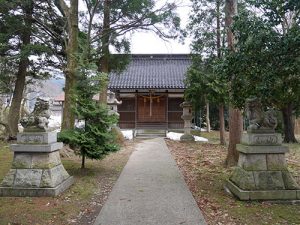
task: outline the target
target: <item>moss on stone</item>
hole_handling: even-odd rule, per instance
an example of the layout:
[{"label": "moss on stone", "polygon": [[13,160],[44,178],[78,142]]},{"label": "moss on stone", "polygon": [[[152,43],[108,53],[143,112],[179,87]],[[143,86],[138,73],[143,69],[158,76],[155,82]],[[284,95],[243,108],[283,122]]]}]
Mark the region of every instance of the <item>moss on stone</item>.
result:
[{"label": "moss on stone", "polygon": [[27,164],[23,162],[19,161],[13,161],[12,166],[13,169],[30,169],[31,167]]},{"label": "moss on stone", "polygon": [[194,139],[193,135],[187,134],[185,134],[180,137],[180,141],[195,141],[195,137]]},{"label": "moss on stone", "polygon": [[1,181],[1,186],[6,187],[12,187],[13,185],[15,175],[16,171],[15,169],[10,169],[10,170],[4,178],[2,182]]},{"label": "moss on stone", "polygon": [[239,167],[235,167],[232,174],[230,178],[230,180],[240,188],[244,190],[255,190],[256,188],[254,179],[253,174],[251,171],[247,171]]},{"label": "moss on stone", "polygon": [[48,162],[50,163],[36,163],[31,167],[34,169],[50,169],[55,167],[60,164],[52,163]]},{"label": "moss on stone", "polygon": [[252,162],[247,164],[246,166],[245,164],[243,168],[248,171],[257,171],[262,170],[262,164],[258,161],[254,162]]},{"label": "moss on stone", "polygon": [[258,191],[259,190],[283,190],[285,189],[281,171],[258,171],[253,173],[254,175],[255,183]]},{"label": "moss on stone", "polygon": [[283,171],[287,170],[287,165],[285,159],[285,155],[283,154],[268,154],[267,157],[267,164],[268,170],[272,170],[277,171],[283,170]]},{"label": "moss on stone", "polygon": [[293,178],[289,171],[283,171],[282,174],[283,179],[284,183],[286,189],[291,190],[300,190],[300,187],[299,186]]}]

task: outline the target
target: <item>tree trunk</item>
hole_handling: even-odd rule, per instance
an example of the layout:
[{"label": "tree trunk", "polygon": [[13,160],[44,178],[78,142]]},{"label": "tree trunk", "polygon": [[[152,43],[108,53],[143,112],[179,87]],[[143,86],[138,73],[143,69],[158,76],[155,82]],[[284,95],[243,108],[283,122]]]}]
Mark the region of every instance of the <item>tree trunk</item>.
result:
[{"label": "tree trunk", "polygon": [[291,103],[285,106],[285,107],[281,109],[283,117],[284,129],[284,142],[289,143],[297,143],[297,141],[295,137],[294,130],[293,110],[293,107]]},{"label": "tree trunk", "polygon": [[[229,143],[227,156],[225,162],[226,166],[233,166],[237,164],[238,158],[238,153],[236,148],[236,144],[240,143],[240,140],[243,129],[243,120],[242,115],[240,110],[230,107],[229,110]],[[225,26],[227,30],[227,41],[228,49],[231,51],[235,51],[234,41],[235,41],[234,35],[231,29],[232,24],[233,22],[233,18],[237,13],[237,1],[235,0],[226,0],[225,3]],[[231,79],[232,82],[235,78],[234,74],[233,73]]]},{"label": "tree trunk", "polygon": [[[218,0],[216,1],[217,21],[217,55],[218,59],[221,59],[221,28],[220,30],[221,25],[220,12],[220,0]],[[219,106],[219,111],[220,131],[220,144],[222,145],[226,145],[225,133],[225,129],[224,112],[224,106],[225,105],[221,104]]]},{"label": "tree trunk", "polygon": [[231,27],[233,23],[233,18],[237,13],[237,0],[226,0],[225,3],[225,22],[227,41],[228,48],[230,51],[234,51],[235,50],[234,41],[235,43],[235,38],[233,33],[231,29]]},{"label": "tree trunk", "polygon": [[[103,29],[101,41],[102,47],[102,55],[100,59],[99,71],[103,73],[107,76],[109,72],[109,57],[110,55],[109,50],[110,30],[110,8],[111,0],[105,0],[104,3],[104,12],[103,25]],[[107,104],[107,96],[108,84],[107,79],[105,76],[104,78],[101,82],[101,87],[99,97],[99,102],[102,104]]]},{"label": "tree trunk", "polygon": [[23,92],[23,98],[21,104],[20,114],[21,114],[20,118],[22,118],[30,114],[29,113],[29,112],[26,105],[27,103],[27,96],[26,92],[27,92],[26,88],[26,84]]},{"label": "tree trunk", "polygon": [[211,131],[210,120],[209,103],[207,100],[206,105],[206,118],[207,132],[210,132]]},{"label": "tree trunk", "polygon": [[85,158],[85,154],[86,153],[82,152],[82,158],[81,169],[84,169],[85,167],[85,160],[86,156]]},{"label": "tree trunk", "polygon": [[65,98],[63,110],[62,124],[61,128],[62,130],[66,130],[74,128],[75,120],[75,116],[73,111],[72,108],[73,103],[72,98],[74,87],[76,82],[75,79],[70,73],[66,72],[65,75],[65,89],[64,87],[65,94]]},{"label": "tree trunk", "polygon": [[22,46],[21,47],[20,59],[13,95],[8,117],[9,134],[10,138],[15,139],[18,131],[18,125],[20,117],[20,110],[24,92],[26,81],[27,70],[29,66],[29,60],[27,56],[25,58],[22,54],[24,47],[30,44],[31,40],[32,17],[33,11],[33,3],[34,2],[30,1],[24,4],[24,9],[25,17],[24,19],[26,28],[21,35]]},{"label": "tree trunk", "polygon": [[219,60],[221,57],[221,32],[220,25],[221,27],[220,14],[220,0],[218,0],[216,1],[217,15],[217,56]]},{"label": "tree trunk", "polygon": [[70,1],[70,9],[63,0],[60,0],[59,2],[64,14],[67,18],[68,26],[68,41],[66,49],[67,51],[67,67],[65,71],[65,88],[64,90],[65,94],[65,98],[63,111],[62,130],[73,129],[75,122],[75,116],[72,107],[74,105],[72,97],[76,82],[77,61],[78,45],[78,0],[74,0]]},{"label": "tree trunk", "polygon": [[8,123],[10,128],[10,132],[9,136],[14,139],[16,137],[18,130],[18,125],[20,117],[20,111],[23,95],[23,93],[25,85],[26,80],[27,70],[29,63],[28,59],[22,59],[19,64],[17,76],[11,104],[9,111],[8,119]]},{"label": "tree trunk", "polygon": [[227,156],[225,162],[226,166],[233,166],[237,164],[238,158],[239,155],[237,150],[236,149],[236,144],[240,143],[241,136],[243,131],[243,118],[241,113],[240,110],[230,107],[229,110],[229,143]]},{"label": "tree trunk", "polygon": [[219,131],[220,133],[220,144],[222,145],[226,145],[225,132],[225,127],[224,112],[224,105],[222,104],[220,105],[219,106],[219,113],[220,129],[219,127],[220,131]]}]

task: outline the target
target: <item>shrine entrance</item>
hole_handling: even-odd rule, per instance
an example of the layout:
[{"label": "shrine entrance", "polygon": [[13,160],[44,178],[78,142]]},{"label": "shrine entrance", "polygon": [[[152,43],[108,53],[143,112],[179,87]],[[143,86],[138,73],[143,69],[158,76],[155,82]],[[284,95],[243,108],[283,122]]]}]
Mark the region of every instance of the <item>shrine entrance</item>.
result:
[{"label": "shrine entrance", "polygon": [[122,103],[118,108],[118,113],[120,114],[119,125],[121,129],[127,129],[146,130],[150,129],[154,130],[183,129],[182,110],[180,105],[183,101],[183,94],[164,92],[165,93],[151,91],[149,92],[122,93],[119,99]]},{"label": "shrine entrance", "polygon": [[140,123],[166,123],[166,99],[167,99],[166,95],[162,94],[157,94],[150,91],[150,93],[148,94],[138,94],[137,105],[137,112],[138,110],[137,117],[137,122]]}]

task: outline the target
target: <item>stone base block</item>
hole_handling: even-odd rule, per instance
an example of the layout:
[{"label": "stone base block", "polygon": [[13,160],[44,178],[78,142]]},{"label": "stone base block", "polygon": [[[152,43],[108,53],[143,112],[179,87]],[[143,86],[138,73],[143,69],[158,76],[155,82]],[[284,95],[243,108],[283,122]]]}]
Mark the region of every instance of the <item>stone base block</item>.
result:
[{"label": "stone base block", "polygon": [[225,184],[225,188],[226,188],[235,196],[239,199],[242,200],[250,200],[250,198],[249,191],[245,191],[236,186],[234,183],[229,180],[227,180]]},{"label": "stone base block", "polygon": [[193,135],[189,134],[185,134],[180,137],[180,141],[195,141],[195,137],[194,139]]},{"label": "stone base block", "polygon": [[56,142],[57,137],[55,132],[37,132],[34,131],[30,132],[19,133],[17,139],[17,144],[12,144],[11,148],[14,153],[14,159],[10,170],[0,184],[0,196],[29,196],[33,197],[44,196],[55,196],[57,195],[66,189],[73,183],[73,179],[65,169],[61,162],[59,151],[63,146],[63,143]]},{"label": "stone base block", "polygon": [[249,171],[244,169],[240,167],[235,167],[230,178],[230,182],[231,181],[240,188],[244,190],[252,191],[257,190],[263,191],[276,190],[300,190],[299,186],[293,178],[288,170],[282,171],[274,171],[270,170],[260,171]]},{"label": "stone base block", "polygon": [[277,145],[271,146],[272,145],[266,146],[259,146],[249,145],[237,144],[237,150],[240,152],[247,154],[275,154],[286,153],[289,151],[287,146],[275,146]]},{"label": "stone base block", "polygon": [[15,152],[13,161],[12,166],[13,169],[49,169],[61,164],[61,160],[60,158],[59,151],[53,151],[55,152],[45,153],[34,153],[30,152],[30,153],[19,152]]},{"label": "stone base block", "polygon": [[0,196],[3,197],[53,197],[58,195],[63,192],[71,186],[74,182],[74,181],[73,177],[69,177],[61,183],[55,187],[53,188],[25,188],[5,187],[0,187]]},{"label": "stone base block", "polygon": [[266,155],[267,169],[269,170],[276,171],[280,170],[282,171],[286,171],[287,169],[287,164],[285,158],[285,154],[268,154]]},{"label": "stone base block", "polygon": [[287,168],[287,164],[285,158],[285,153],[288,152],[288,146],[281,146],[282,139],[281,135],[274,132],[265,132],[266,130],[259,130],[264,132],[259,133],[253,131],[243,135],[242,140],[242,144],[237,144],[237,149],[239,152],[239,156],[238,167],[235,167],[231,176],[226,185],[229,190],[241,200],[299,200],[299,195],[300,187],[293,178]]},{"label": "stone base block", "polygon": [[287,150],[285,146],[259,146],[241,145],[241,144],[236,146],[240,152],[239,155],[238,167],[234,169],[230,180],[241,189],[251,191],[257,190],[261,191],[278,190],[299,190],[300,188],[291,175],[287,168],[287,164],[285,158],[285,150]]},{"label": "stone base block", "polygon": [[51,152],[56,151],[62,148],[63,147],[63,143],[59,142],[54,142],[56,143],[44,144],[38,144],[32,145],[34,144],[29,145],[19,144],[12,144],[11,146],[11,150],[15,152]]},{"label": "stone base block", "polygon": [[57,142],[57,133],[55,132],[24,132],[22,133],[18,133],[17,136],[17,142],[20,144],[48,144]]},{"label": "stone base block", "polygon": [[287,166],[284,153],[272,154],[261,153],[251,154],[247,154],[240,152],[239,156],[238,165],[240,167],[248,171],[262,171],[266,170],[275,171],[285,171],[287,170]]},{"label": "stone base block", "polygon": [[278,190],[285,189],[285,186],[284,181],[282,177],[282,172],[280,171],[253,171],[256,188],[256,189],[261,190]]},{"label": "stone base block", "polygon": [[11,169],[0,184],[1,187],[24,188],[54,188],[65,180],[70,176],[65,169],[61,163],[57,166],[49,169]]},{"label": "stone base block", "polygon": [[239,155],[238,166],[244,169],[244,170],[251,171],[267,170],[267,165],[266,154],[248,154],[240,153]]},{"label": "stone base block", "polygon": [[244,201],[251,200],[300,200],[300,196],[299,194],[300,190],[264,190],[266,191],[256,190],[250,191],[244,190],[235,185],[234,183],[229,180],[226,181],[225,187],[233,194],[241,200],[246,200]]},{"label": "stone base block", "polygon": [[235,167],[237,168],[234,168],[233,172],[230,178],[230,180],[239,185],[242,189],[249,190],[255,190],[256,188],[253,172],[251,171],[247,171],[239,167]]},{"label": "stone base block", "polygon": [[262,128],[262,127],[258,129],[256,128],[249,128],[248,126],[247,131],[247,133],[260,134],[270,134],[275,133],[275,130],[270,128]]},{"label": "stone base block", "polygon": [[281,134],[277,133],[263,134],[249,133],[247,133],[242,135],[241,143],[247,145],[262,146],[266,146],[281,145],[282,143],[282,138]]}]

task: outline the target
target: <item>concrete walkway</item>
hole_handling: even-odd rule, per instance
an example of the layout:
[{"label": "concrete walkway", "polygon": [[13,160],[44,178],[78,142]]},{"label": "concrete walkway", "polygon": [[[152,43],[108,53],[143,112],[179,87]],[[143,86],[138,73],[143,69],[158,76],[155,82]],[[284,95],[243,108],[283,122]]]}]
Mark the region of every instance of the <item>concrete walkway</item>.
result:
[{"label": "concrete walkway", "polygon": [[181,174],[162,137],[143,141],[132,154],[114,187],[106,203],[95,221],[94,225],[188,225],[206,225],[205,221],[198,207]]}]

